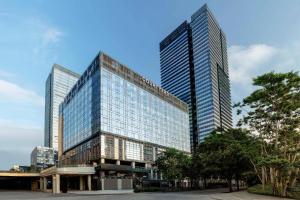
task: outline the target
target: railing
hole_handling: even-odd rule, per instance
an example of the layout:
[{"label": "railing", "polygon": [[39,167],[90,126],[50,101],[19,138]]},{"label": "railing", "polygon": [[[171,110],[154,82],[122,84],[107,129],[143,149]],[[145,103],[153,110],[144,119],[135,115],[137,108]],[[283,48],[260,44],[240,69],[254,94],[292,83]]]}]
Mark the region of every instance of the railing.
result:
[{"label": "railing", "polygon": [[20,174],[23,173],[40,173],[40,171],[36,170],[22,171],[16,171],[4,170],[0,170],[0,173],[17,173],[15,174],[20,173]]},{"label": "railing", "polygon": [[109,170],[114,170],[127,171],[131,171],[132,169],[132,167],[128,165],[124,165],[108,164],[101,164],[97,166],[96,169]]},{"label": "railing", "polygon": [[54,165],[58,168],[75,167],[95,167],[91,164],[70,164],[56,163],[56,165]]},{"label": "railing", "polygon": [[136,166],[135,168],[132,168],[132,171],[135,172],[145,172],[146,173],[151,171],[151,169],[146,169],[148,168]]},{"label": "railing", "polygon": [[143,172],[145,173],[150,172],[150,169],[148,169],[144,167],[137,166],[133,167],[128,165],[124,165],[108,164],[100,164],[100,165],[96,167],[96,169],[103,170],[114,170],[118,171],[116,170],[124,171],[139,172]]}]

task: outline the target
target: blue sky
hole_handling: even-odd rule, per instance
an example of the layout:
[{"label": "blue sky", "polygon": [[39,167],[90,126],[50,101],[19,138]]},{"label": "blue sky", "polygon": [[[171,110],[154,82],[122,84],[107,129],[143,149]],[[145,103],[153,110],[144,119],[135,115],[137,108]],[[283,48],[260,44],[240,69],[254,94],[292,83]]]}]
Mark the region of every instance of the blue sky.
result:
[{"label": "blue sky", "polygon": [[299,18],[300,6],[300,1],[296,0],[264,0],[207,1],[195,0],[154,0],[150,1],[130,0],[125,1],[107,0],[67,0],[63,1],[55,0],[50,1],[38,0],[26,1],[0,0],[0,148],[0,169],[8,169],[14,164],[29,164],[30,153],[34,146],[43,144],[44,106],[44,89],[45,81],[53,63],[57,63],[65,66],[76,72],[81,73],[87,67],[98,51],[102,50],[110,55],[156,83],[160,84],[159,63],[159,42],[184,20],[189,20],[191,15],[206,2],[210,7],[227,36],[231,84],[233,103],[238,101],[253,90],[251,86],[251,77],[273,70],[284,72],[292,70],[300,71],[300,22]]}]

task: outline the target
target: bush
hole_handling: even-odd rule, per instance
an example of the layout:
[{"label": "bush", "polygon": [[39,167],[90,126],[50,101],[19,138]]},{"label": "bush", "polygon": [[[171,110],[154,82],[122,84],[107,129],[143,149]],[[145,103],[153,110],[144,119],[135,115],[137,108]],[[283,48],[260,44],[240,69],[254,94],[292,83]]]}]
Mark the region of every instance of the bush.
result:
[{"label": "bush", "polygon": [[[273,190],[272,185],[265,185],[265,189],[263,191],[262,185],[254,185],[256,186],[249,187],[247,191],[250,193],[258,194],[263,195],[268,195],[273,196]],[[287,194],[288,197],[291,198],[300,199],[300,187],[296,187],[294,188],[289,188]]]},{"label": "bush", "polygon": [[258,194],[267,195],[273,195],[272,190],[272,186],[270,185],[265,185],[265,189],[263,191],[262,185],[257,185],[250,187],[246,190],[250,193]]}]

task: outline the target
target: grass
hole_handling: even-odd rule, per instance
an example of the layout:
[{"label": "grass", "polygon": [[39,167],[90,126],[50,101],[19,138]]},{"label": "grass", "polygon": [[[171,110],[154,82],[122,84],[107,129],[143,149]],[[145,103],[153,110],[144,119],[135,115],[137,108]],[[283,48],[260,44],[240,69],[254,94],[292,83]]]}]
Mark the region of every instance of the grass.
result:
[{"label": "grass", "polygon": [[[266,195],[273,196],[272,189],[272,185],[265,185],[265,189],[263,191],[262,185],[257,185],[250,187],[246,190],[250,193],[258,194],[262,195]],[[288,191],[287,194],[288,198],[291,198],[298,199],[300,200],[300,192],[300,188],[294,188],[293,191]]]}]

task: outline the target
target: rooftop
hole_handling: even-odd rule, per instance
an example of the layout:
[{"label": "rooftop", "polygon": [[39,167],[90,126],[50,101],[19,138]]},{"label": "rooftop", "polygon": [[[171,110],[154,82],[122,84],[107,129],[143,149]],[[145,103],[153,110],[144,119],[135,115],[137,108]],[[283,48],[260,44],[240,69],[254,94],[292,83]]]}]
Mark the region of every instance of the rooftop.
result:
[{"label": "rooftop", "polygon": [[80,74],[74,72],[68,69],[67,68],[55,63],[53,65],[53,70],[55,68],[68,74],[75,77],[80,78]]},{"label": "rooftop", "polygon": [[63,103],[67,104],[73,97],[86,81],[88,76],[90,76],[95,71],[97,67],[104,67],[109,70],[125,79],[155,95],[173,105],[186,112],[188,112],[188,108],[187,104],[182,101],[159,86],[155,84],[151,81],[145,78],[121,63],[112,58],[108,55],[100,51],[92,62],[82,75],[66,97]]},{"label": "rooftop", "polygon": [[164,100],[187,112],[188,108],[187,104],[168,92],[162,88],[151,81],[140,75],[126,66],[120,63],[106,54],[100,51],[99,55],[102,66],[117,74],[127,80],[155,95]]}]

